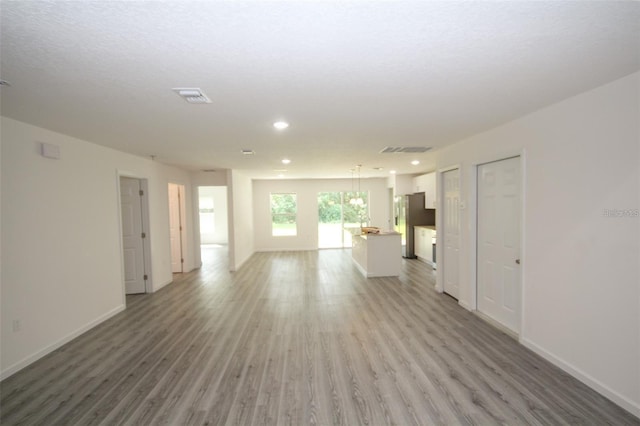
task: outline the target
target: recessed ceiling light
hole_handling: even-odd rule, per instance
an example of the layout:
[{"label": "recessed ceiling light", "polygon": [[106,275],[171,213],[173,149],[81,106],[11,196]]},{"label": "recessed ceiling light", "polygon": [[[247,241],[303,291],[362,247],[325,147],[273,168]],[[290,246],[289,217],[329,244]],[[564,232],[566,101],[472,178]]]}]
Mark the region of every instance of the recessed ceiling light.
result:
[{"label": "recessed ceiling light", "polygon": [[289,123],[288,123],[284,121],[278,121],[273,123],[273,127],[277,129],[278,130],[283,130],[289,127]]},{"label": "recessed ceiling light", "polygon": [[380,171],[384,169],[381,167],[373,167],[373,170]]},{"label": "recessed ceiling light", "polygon": [[389,173],[392,174],[396,174],[396,170],[390,170]]},{"label": "recessed ceiling light", "polygon": [[241,152],[243,155],[253,155],[256,153],[253,150],[249,149],[242,149]]},{"label": "recessed ceiling light", "polygon": [[291,162],[291,160],[289,159],[285,158],[281,160],[282,164],[290,164]]},{"label": "recessed ceiling light", "polygon": [[278,178],[283,178],[286,176],[283,174],[278,174]]},{"label": "recessed ceiling light", "polygon": [[419,165],[420,163],[420,161],[418,160],[415,160],[411,161],[411,164],[414,165]]}]

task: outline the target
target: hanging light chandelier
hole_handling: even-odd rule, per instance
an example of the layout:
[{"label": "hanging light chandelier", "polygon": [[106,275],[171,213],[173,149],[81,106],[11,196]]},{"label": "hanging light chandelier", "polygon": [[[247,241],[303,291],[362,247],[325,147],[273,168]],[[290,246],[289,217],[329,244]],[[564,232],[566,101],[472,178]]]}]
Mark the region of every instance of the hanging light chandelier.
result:
[{"label": "hanging light chandelier", "polygon": [[356,169],[357,167],[358,177],[358,192],[355,194],[353,194],[353,175],[354,171],[352,168],[352,194],[356,196],[354,196],[350,199],[349,203],[353,205],[362,206],[364,205],[364,201],[362,197],[361,196],[361,177],[360,170],[362,166],[357,164]]}]

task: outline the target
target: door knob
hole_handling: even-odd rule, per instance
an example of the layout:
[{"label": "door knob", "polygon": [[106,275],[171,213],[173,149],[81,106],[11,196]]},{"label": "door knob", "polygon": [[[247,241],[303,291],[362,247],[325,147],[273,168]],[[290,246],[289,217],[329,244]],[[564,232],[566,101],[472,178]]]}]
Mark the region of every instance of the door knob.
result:
[{"label": "door knob", "polygon": [[521,262],[520,259],[516,259],[515,262],[516,264],[520,265]]}]

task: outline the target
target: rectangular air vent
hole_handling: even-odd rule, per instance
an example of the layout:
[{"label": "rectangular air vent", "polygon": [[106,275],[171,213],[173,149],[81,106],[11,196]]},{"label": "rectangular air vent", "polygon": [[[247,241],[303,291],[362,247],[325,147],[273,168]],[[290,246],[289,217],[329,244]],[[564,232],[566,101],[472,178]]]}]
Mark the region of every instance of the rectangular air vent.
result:
[{"label": "rectangular air vent", "polygon": [[175,88],[171,90],[173,90],[186,101],[193,104],[204,104],[211,103],[211,101],[201,89],[197,88]]},{"label": "rectangular air vent", "polygon": [[430,150],[432,148],[430,147],[386,147],[379,152],[381,153],[423,153]]}]

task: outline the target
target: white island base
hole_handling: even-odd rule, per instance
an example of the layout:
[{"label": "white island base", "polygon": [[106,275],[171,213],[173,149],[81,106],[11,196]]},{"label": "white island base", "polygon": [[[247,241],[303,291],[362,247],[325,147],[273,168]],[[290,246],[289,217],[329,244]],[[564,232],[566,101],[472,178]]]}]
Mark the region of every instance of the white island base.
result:
[{"label": "white island base", "polygon": [[361,272],[367,277],[376,277],[399,276],[402,264],[402,255],[401,234],[396,232],[389,232],[387,233],[354,235],[352,239],[352,257]]}]

